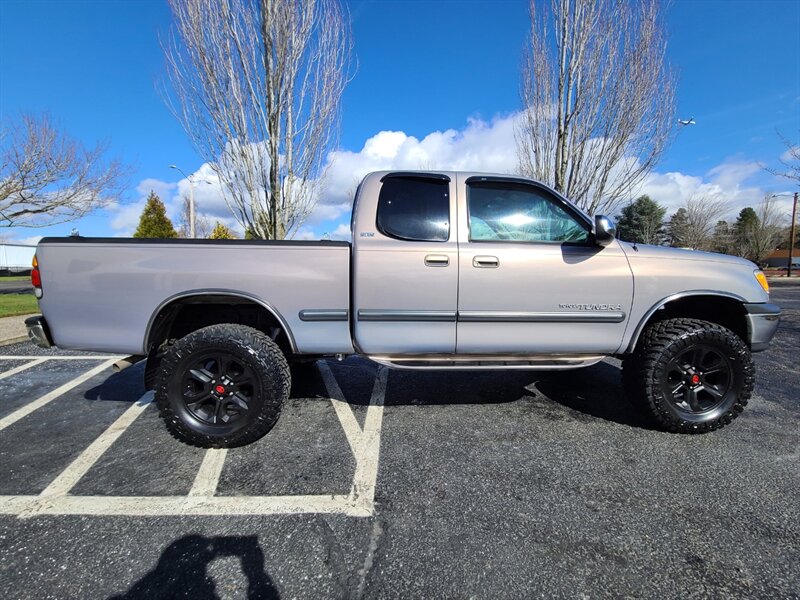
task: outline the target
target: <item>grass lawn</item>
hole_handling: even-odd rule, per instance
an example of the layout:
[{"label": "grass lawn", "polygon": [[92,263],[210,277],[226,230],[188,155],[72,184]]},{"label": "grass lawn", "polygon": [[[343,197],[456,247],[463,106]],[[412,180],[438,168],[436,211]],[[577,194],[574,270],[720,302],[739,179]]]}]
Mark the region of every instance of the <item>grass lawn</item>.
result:
[{"label": "grass lawn", "polygon": [[0,281],[30,281],[31,278],[30,275],[24,275],[20,276],[0,276]]},{"label": "grass lawn", "polygon": [[39,312],[38,305],[35,297],[31,294],[0,294],[0,317],[30,314]]}]

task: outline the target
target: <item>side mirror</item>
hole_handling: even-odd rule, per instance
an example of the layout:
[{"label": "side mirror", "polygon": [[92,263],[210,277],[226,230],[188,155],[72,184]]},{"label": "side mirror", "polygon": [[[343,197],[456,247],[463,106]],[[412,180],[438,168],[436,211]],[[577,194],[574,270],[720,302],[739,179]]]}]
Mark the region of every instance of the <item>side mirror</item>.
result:
[{"label": "side mirror", "polygon": [[612,219],[606,216],[600,215],[596,215],[594,233],[596,243],[602,247],[608,246],[615,238],[616,234],[616,226]]}]

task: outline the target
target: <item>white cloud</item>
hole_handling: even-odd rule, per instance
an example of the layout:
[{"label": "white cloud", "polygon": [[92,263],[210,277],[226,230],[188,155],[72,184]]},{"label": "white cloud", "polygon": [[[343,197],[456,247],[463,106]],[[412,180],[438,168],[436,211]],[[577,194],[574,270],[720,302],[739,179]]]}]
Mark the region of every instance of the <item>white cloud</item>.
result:
[{"label": "white cloud", "polygon": [[[514,134],[514,124],[519,115],[513,114],[490,120],[469,119],[464,128],[432,132],[420,139],[400,131],[381,131],[370,137],[359,151],[338,150],[329,154],[327,173],[319,202],[310,217],[295,235],[295,239],[318,239],[324,235],[334,239],[350,239],[349,216],[353,196],[360,180],[369,172],[390,169],[466,170],[505,173],[514,173],[518,170]],[[759,173],[763,174],[761,163],[736,158],[725,161],[701,175],[691,175],[680,172],[651,172],[633,195],[646,194],[667,207],[669,213],[674,212],[694,194],[716,195],[725,200],[729,208],[726,218],[733,218],[745,206],[755,206],[765,197],[764,189],[750,183]],[[137,202],[113,208],[111,226],[119,233],[130,233],[134,230],[148,193],[152,188],[165,202],[168,214],[177,226],[183,197],[189,194],[189,181],[185,178],[173,183],[147,178],[136,187],[140,197]],[[218,219],[242,235],[241,228],[230,215],[217,177],[207,162],[192,174],[197,212],[212,223]]]}]

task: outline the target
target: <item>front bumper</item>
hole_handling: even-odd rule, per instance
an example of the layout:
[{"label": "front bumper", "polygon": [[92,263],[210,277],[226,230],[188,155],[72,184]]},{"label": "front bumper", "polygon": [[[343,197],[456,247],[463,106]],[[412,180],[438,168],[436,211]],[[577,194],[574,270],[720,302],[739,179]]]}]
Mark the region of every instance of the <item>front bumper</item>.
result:
[{"label": "front bumper", "polygon": [[766,350],[778,327],[781,310],[777,305],[768,303],[759,303],[757,304],[744,304],[746,312],[748,331],[751,349],[754,352]]},{"label": "front bumper", "polygon": [[42,348],[50,348],[55,344],[53,344],[49,329],[43,316],[37,315],[26,319],[25,323],[29,337],[34,344]]}]

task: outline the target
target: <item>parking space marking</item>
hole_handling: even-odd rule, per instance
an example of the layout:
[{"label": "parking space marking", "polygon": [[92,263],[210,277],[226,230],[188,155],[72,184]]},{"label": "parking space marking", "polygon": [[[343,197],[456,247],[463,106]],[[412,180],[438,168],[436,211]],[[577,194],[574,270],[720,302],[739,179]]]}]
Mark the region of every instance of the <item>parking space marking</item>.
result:
[{"label": "parking space marking", "polygon": [[11,369],[0,374],[0,380],[4,379],[38,365],[46,361],[48,358],[41,358],[31,361],[17,367]]},{"label": "parking space marking", "polygon": [[78,377],[66,383],[36,400],[22,407],[10,414],[0,420],[0,431],[8,427],[38,409],[44,406],[53,400],[66,393],[110,367],[110,366],[119,359],[113,358],[107,360],[96,367],[84,373]]},{"label": "parking space marking", "polygon": [[121,360],[125,356],[99,355],[73,356],[50,356],[38,357],[34,355],[0,355],[0,360],[12,360],[16,361],[21,360],[29,360],[35,358],[48,361],[73,361],[77,360],[81,361],[98,360],[111,360],[116,361]]},{"label": "parking space marking", "polygon": [[152,392],[148,392],[129,408],[96,439],[52,482],[41,492],[40,496],[61,496],[67,494],[121,435],[150,404],[153,398]]},{"label": "parking space marking", "polygon": [[[147,393],[124,413],[84,451],[39,495],[15,496],[0,496],[0,513],[25,518],[43,515],[201,516],[304,514],[312,513],[335,514],[357,517],[373,516],[384,401],[388,372],[385,367],[379,367],[363,428],[359,424],[351,407],[343,398],[341,389],[327,364],[318,362],[319,367],[335,410],[356,459],[356,467],[349,495],[326,494],[289,496],[215,496],[216,490],[227,452],[224,448],[207,450],[190,492],[184,496],[73,496],[68,493],[107,450],[152,402],[152,392]],[[98,373],[118,359],[113,358],[31,404],[37,404],[29,413]]]},{"label": "parking space marking", "polygon": [[192,487],[189,492],[189,496],[214,496],[224,464],[225,459],[227,455],[227,449],[211,449],[207,450]]},{"label": "parking space marking", "polygon": [[360,446],[363,432],[352,410],[349,405],[344,399],[344,395],[329,366],[323,362],[318,362],[318,368],[321,374],[330,399],[343,429],[352,452],[355,457],[358,457],[362,451]]},{"label": "parking space marking", "polygon": [[376,488],[380,449],[380,443],[385,396],[388,377],[388,368],[381,366],[378,372],[365,419],[361,445],[361,452],[356,458],[356,470],[351,495],[356,503],[373,513],[374,510],[374,499]]}]

